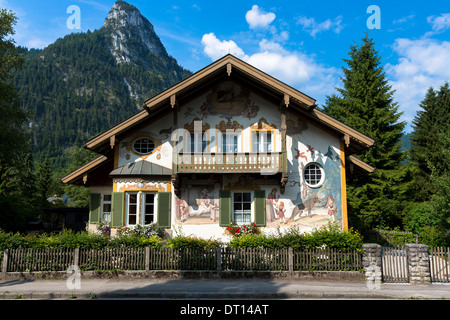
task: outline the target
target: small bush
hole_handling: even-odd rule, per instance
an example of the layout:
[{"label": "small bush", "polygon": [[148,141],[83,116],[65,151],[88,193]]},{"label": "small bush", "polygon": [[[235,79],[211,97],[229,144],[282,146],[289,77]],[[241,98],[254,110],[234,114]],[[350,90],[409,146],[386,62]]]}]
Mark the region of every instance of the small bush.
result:
[{"label": "small bush", "polygon": [[133,227],[123,227],[117,230],[121,235],[125,235],[132,236],[148,238],[150,237],[157,236],[161,238],[165,235],[165,228],[161,227],[159,227],[155,224],[149,224],[151,225],[140,226],[142,225],[137,225]]},{"label": "small bush", "polygon": [[328,227],[324,227],[317,229],[310,233],[303,233],[296,229],[292,228],[285,232],[278,231],[277,233],[268,235],[267,234],[245,235],[238,237],[234,237],[230,242],[230,246],[235,247],[250,247],[254,248],[258,247],[279,248],[285,248],[292,247],[295,249],[318,248],[324,246],[332,248],[353,249],[362,249],[362,245],[363,243],[361,235],[351,230],[345,232],[340,228],[330,224]]},{"label": "small bush", "polygon": [[233,223],[229,226],[225,229],[234,237],[238,237],[244,235],[255,234],[259,231],[255,223],[254,222],[249,224],[239,225],[237,223]]},{"label": "small bush", "polygon": [[205,239],[192,236],[178,235],[174,237],[167,240],[168,246],[175,248],[216,248],[224,244],[219,240],[211,238],[212,239]]}]

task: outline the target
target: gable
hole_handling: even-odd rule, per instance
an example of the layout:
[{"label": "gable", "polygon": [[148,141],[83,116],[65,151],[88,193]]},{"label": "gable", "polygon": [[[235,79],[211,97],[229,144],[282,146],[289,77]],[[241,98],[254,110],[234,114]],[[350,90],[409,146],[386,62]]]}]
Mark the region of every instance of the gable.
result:
[{"label": "gable", "polygon": [[[227,130],[243,131],[239,143],[239,152],[252,152],[254,148],[254,132],[263,131],[273,132],[272,141],[273,151],[281,152],[281,118],[286,117],[286,137],[292,138],[296,144],[302,139],[313,139],[322,137],[314,143],[322,145],[316,148],[322,156],[330,150],[345,152],[346,156],[356,153],[373,145],[374,140],[349,127],[316,109],[314,99],[266,74],[231,55],[227,55],[177,84],[146,101],[141,111],[86,142],[85,147],[103,156],[102,160],[97,159],[64,178],[63,182],[70,183],[75,182],[80,183],[80,177],[103,165],[108,158],[108,168],[113,164],[113,169],[120,167],[137,160],[147,160],[162,168],[172,170],[172,148],[171,133],[177,129],[185,129],[189,132],[193,132],[196,121],[201,121],[201,132],[213,129],[223,132]],[[151,154],[142,156],[133,151],[133,145],[136,140],[144,137],[151,139],[156,147]],[[353,166],[366,171],[371,168],[353,158],[349,163]],[[307,144],[303,143],[297,148],[293,146],[288,147],[288,152],[298,152],[294,149],[305,148]],[[310,133],[301,135],[301,131],[310,128]],[[165,174],[170,174],[166,169]]]},{"label": "gable", "polygon": [[374,140],[315,109],[315,100],[299,91],[268,75],[231,55],[227,55],[177,84],[146,101],[143,107],[144,109],[133,116],[86,142],[86,148],[101,154],[111,154],[112,141],[119,137],[149,121],[156,121],[165,115],[173,113],[175,109],[191,101],[207,90],[224,81],[231,80],[238,82],[244,85],[256,94],[260,94],[276,105],[286,107],[290,110],[298,112],[303,116],[332,131],[347,139],[350,153],[354,153],[373,145]]}]

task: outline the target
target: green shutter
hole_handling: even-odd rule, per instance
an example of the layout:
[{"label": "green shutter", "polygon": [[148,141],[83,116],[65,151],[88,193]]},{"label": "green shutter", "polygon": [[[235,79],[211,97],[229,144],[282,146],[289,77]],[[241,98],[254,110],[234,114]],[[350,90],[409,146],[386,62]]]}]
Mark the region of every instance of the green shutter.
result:
[{"label": "green shutter", "polygon": [[225,227],[229,226],[232,222],[232,214],[231,195],[231,191],[229,190],[223,190],[219,192],[219,225],[223,227]]},{"label": "green shutter", "polygon": [[122,227],[123,225],[124,212],[125,198],[125,193],[123,192],[113,192],[112,195],[112,206],[111,211],[112,209],[111,218],[111,227],[117,228],[118,227]]},{"label": "green shutter", "polygon": [[169,228],[171,227],[171,192],[159,192],[158,195],[158,203],[157,218],[157,222],[160,227]]},{"label": "green shutter", "polygon": [[99,223],[100,221],[101,207],[101,194],[96,193],[92,193],[91,195],[90,193],[90,206],[89,204],[90,209],[90,213],[89,222],[92,223]]},{"label": "green shutter", "polygon": [[260,227],[264,227],[266,224],[266,213],[265,209],[266,207],[265,190],[255,190],[254,193],[254,210],[255,224]]}]

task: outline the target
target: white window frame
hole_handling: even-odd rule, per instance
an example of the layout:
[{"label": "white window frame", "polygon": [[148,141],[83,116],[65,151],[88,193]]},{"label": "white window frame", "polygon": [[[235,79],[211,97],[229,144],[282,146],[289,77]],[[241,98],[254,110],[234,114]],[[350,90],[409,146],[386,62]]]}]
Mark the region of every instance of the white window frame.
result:
[{"label": "white window frame", "polygon": [[[141,215],[142,223],[143,225],[147,225],[152,224],[156,222],[156,209],[155,211],[156,205],[156,194],[153,192],[142,192],[140,193],[141,197],[141,206],[142,204]],[[145,204],[146,206],[145,200],[146,200],[148,195],[153,195],[153,212],[150,214],[153,216],[153,220],[149,223],[145,224],[145,216],[151,213],[147,213],[145,210],[146,208]]]},{"label": "white window frame", "polygon": [[[134,140],[132,144],[132,150],[133,150],[135,154],[140,155],[146,155],[150,154],[154,151],[156,147],[156,143],[155,140],[149,137],[145,136],[141,137],[140,137]],[[147,149],[147,152],[142,152],[138,151],[135,147],[135,144],[139,141],[144,139],[150,141],[153,143],[153,147],[149,152]]]},{"label": "white window frame", "polygon": [[[251,134],[252,134],[252,152],[264,153],[265,152],[273,152],[274,150],[274,139],[275,135],[273,134],[273,130],[253,130]],[[268,142],[268,137],[270,137],[270,142]],[[261,133],[265,133],[266,134],[261,134]]]},{"label": "white window frame", "polygon": [[[102,221],[111,222],[111,218],[112,202],[112,194],[102,194],[102,215],[101,217]],[[110,209],[111,210],[107,211],[105,209],[105,205],[108,205],[109,203]],[[105,196],[109,196],[110,198],[110,200],[105,200]],[[107,219],[105,218],[105,214],[109,214],[109,219]]]},{"label": "white window frame", "polygon": [[[157,222],[157,192],[130,191],[127,190],[125,200],[125,209],[126,217],[125,222],[126,226],[147,225],[149,225]],[[145,205],[144,201],[147,194],[154,194],[153,207],[153,221],[145,225]],[[131,194],[136,194],[136,224],[130,224],[130,212],[129,208],[130,203],[129,200]]]},{"label": "white window frame", "polygon": [[[322,186],[325,180],[325,171],[322,165],[316,162],[308,162],[303,169],[303,179],[307,186],[311,187],[312,188],[318,188]],[[306,176],[308,168],[312,166],[316,166],[319,168],[321,176],[319,182],[315,184],[308,182]]]},{"label": "white window frame", "polygon": [[[232,192],[232,221],[240,225],[251,223],[253,220],[254,222],[254,192],[251,190],[235,190],[233,191]],[[251,203],[250,210],[250,221],[248,222],[237,222],[235,216],[235,211],[234,207],[235,201],[235,194],[238,193],[250,193],[250,205]]]},{"label": "white window frame", "polygon": [[[240,132],[221,132],[222,136],[222,143],[218,148],[219,152],[224,153],[238,153],[240,149]],[[231,138],[233,142],[230,144],[228,141],[227,137]]]},{"label": "white window frame", "polygon": [[189,148],[189,152],[192,153],[203,153],[208,146],[208,141],[204,140],[204,133],[206,132],[198,132],[192,131],[194,132],[189,132],[190,139],[189,144],[190,142]]}]

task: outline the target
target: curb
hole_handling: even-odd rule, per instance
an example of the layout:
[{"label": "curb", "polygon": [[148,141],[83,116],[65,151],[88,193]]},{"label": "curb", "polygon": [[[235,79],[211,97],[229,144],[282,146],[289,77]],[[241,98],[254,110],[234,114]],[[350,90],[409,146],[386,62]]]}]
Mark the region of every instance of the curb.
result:
[{"label": "curb", "polygon": [[16,293],[9,292],[1,294],[0,299],[7,300],[50,300],[54,299],[71,300],[76,300],[115,299],[205,299],[230,299],[234,300],[239,299],[320,299],[402,299],[401,297],[385,294],[366,292],[368,293],[352,293],[308,292],[286,293],[273,292],[273,293],[266,292],[256,293],[218,293],[196,292],[149,292],[117,293],[103,292],[97,293],[93,292],[89,293],[84,292],[80,293],[54,292],[50,293],[40,292],[36,292]]}]

